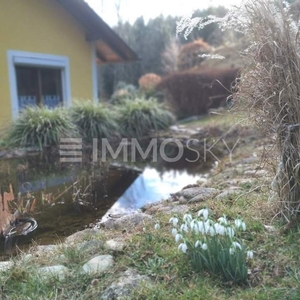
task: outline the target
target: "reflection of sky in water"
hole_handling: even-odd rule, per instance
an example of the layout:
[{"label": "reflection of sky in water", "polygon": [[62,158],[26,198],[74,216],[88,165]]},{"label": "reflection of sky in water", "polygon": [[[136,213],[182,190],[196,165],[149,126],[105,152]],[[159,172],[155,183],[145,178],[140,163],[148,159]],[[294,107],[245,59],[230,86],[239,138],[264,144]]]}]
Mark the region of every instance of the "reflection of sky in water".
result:
[{"label": "reflection of sky in water", "polygon": [[199,175],[197,176],[188,174],[186,171],[177,171],[173,170],[169,171],[165,171],[164,173],[160,174],[156,169],[147,167],[143,172],[124,193],[118,200],[109,210],[106,215],[116,213],[120,213],[127,212],[130,210],[134,210],[143,206],[148,203],[154,202],[169,197],[170,193],[174,193],[178,191],[189,184],[193,184],[199,179]]}]

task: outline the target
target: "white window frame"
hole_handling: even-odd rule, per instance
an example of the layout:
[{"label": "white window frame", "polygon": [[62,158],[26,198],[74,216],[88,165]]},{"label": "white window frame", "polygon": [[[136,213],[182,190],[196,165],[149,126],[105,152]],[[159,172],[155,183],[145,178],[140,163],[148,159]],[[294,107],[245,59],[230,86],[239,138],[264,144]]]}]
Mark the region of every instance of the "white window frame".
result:
[{"label": "white window frame", "polygon": [[12,118],[15,119],[18,117],[20,109],[19,106],[17,86],[16,70],[16,66],[22,65],[20,66],[45,67],[50,67],[59,68],[63,71],[61,73],[62,77],[62,89],[63,105],[67,107],[71,105],[71,92],[70,73],[70,69],[69,58],[65,56],[61,56],[45,54],[12,50],[8,50],[7,52],[9,80],[10,87],[11,103]]}]

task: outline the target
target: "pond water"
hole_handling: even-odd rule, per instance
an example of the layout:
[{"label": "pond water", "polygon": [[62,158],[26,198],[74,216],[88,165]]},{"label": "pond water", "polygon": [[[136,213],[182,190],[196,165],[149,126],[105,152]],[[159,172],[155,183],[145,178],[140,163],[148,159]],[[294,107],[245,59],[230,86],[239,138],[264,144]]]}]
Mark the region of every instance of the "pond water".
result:
[{"label": "pond water", "polygon": [[146,204],[169,197],[170,193],[176,192],[185,186],[196,182],[206,172],[202,165],[191,163],[187,163],[184,159],[176,163],[165,163],[161,162],[153,163],[139,163],[138,166],[119,164],[112,162],[104,164],[80,163],[62,163],[55,159],[49,159],[46,157],[34,156],[21,159],[0,160],[0,182],[1,192],[9,189],[11,183],[16,200],[9,203],[12,212],[18,210],[22,212],[22,217],[30,217],[37,221],[38,225],[37,229],[27,235],[18,235],[10,239],[9,244],[2,239],[0,253],[10,252],[15,244],[22,248],[26,247],[33,240],[39,244],[50,244],[56,242],[77,231],[85,228],[100,220],[105,220],[111,214],[126,213],[140,208]]}]

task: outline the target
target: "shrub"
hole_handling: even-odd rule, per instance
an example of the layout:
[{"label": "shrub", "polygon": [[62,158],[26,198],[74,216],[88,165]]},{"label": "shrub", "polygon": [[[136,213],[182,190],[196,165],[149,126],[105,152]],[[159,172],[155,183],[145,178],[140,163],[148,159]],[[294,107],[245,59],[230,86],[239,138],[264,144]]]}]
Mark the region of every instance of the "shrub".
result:
[{"label": "shrub", "polygon": [[116,113],[108,106],[102,103],[96,104],[90,101],[82,101],[76,103],[71,109],[72,120],[76,125],[81,136],[88,143],[92,142],[93,138],[106,138],[110,139],[116,136],[118,131],[117,118]]},{"label": "shrub", "polygon": [[117,104],[123,101],[124,99],[133,98],[136,96],[137,92],[136,86],[129,84],[124,83],[126,82],[120,81],[117,85],[115,90],[110,100],[111,100],[110,102],[114,104]]},{"label": "shrub", "polygon": [[72,137],[76,137],[77,133],[76,126],[73,124],[69,114],[65,109],[61,108],[50,109],[45,107],[28,107],[22,111],[18,119],[13,124],[7,135],[8,145],[16,147],[37,147],[41,150],[45,147],[58,145],[61,138]]},{"label": "shrub", "polygon": [[215,108],[226,102],[227,97],[230,95],[231,84],[235,81],[238,70],[236,69],[207,69],[202,71],[184,72],[177,73],[166,77],[162,81],[157,88],[164,92],[167,101],[175,111],[179,117],[185,117],[197,115],[206,114],[210,108]]},{"label": "shrub", "polygon": [[180,225],[177,217],[170,218],[170,221],[173,225],[172,233],[175,238],[175,243],[181,241],[178,249],[187,254],[194,270],[198,272],[203,271],[208,271],[215,275],[221,275],[225,281],[230,281],[235,283],[244,284],[247,279],[247,273],[246,258],[253,258],[253,251],[247,251],[241,240],[236,236],[242,231],[246,230],[246,225],[241,219],[237,219],[233,222],[228,221],[225,216],[219,218],[217,223],[210,217],[208,209],[200,209],[197,218],[193,218],[191,214],[185,214],[183,218],[183,223]]},{"label": "shrub", "polygon": [[203,54],[207,54],[211,51],[211,47],[205,42],[201,39],[199,39],[189,43],[185,44],[181,46],[179,53],[178,60],[178,69],[182,71],[187,70],[200,65],[201,63],[205,58],[200,56]]},{"label": "shrub", "polygon": [[146,92],[150,92],[154,90],[155,90],[156,86],[161,82],[161,78],[160,76],[153,73],[149,73],[140,77],[139,81],[138,81],[140,89]]},{"label": "shrub", "polygon": [[162,104],[157,102],[157,100],[153,99],[137,98],[133,100],[130,99],[123,102],[119,107],[119,124],[121,129],[124,136],[135,137],[141,137],[149,134],[152,130],[156,131],[164,129],[168,127],[173,123],[175,119],[172,113],[165,108]]}]

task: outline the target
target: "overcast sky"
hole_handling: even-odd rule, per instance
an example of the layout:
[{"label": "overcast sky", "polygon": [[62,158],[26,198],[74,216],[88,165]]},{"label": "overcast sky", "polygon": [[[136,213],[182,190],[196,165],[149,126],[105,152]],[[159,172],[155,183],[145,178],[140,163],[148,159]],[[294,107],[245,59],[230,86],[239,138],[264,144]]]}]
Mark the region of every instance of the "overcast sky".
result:
[{"label": "overcast sky", "polygon": [[102,18],[107,23],[112,26],[117,24],[117,15],[116,4],[120,3],[120,14],[123,21],[130,21],[132,24],[138,16],[143,16],[146,21],[161,14],[165,15],[182,16],[186,15],[196,9],[203,9],[212,6],[217,6],[222,5],[227,7],[233,4],[239,4],[242,0],[146,0],[85,0]]}]

